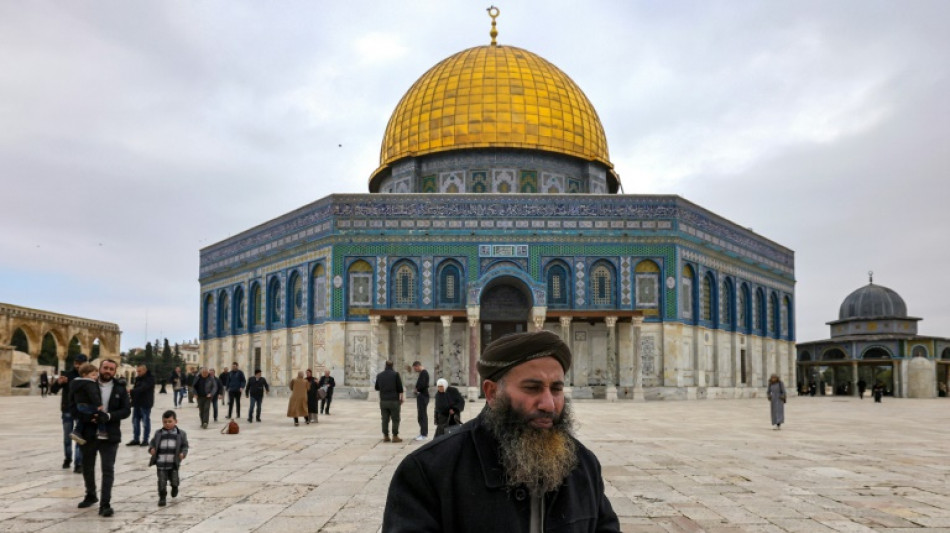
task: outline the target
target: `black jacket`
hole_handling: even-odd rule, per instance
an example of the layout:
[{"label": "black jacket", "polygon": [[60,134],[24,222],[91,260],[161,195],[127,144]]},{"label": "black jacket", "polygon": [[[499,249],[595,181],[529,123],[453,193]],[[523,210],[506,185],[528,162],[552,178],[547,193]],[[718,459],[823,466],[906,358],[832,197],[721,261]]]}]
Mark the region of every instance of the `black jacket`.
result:
[{"label": "black jacket", "polygon": [[131,405],[134,407],[144,407],[151,408],[154,404],[155,379],[150,370],[146,370],[145,374],[136,379],[131,392]]},{"label": "black jacket", "polygon": [[248,397],[253,397],[258,400],[262,399],[266,391],[269,392],[269,385],[265,378],[253,376],[248,380],[246,389],[244,394]]},{"label": "black jacket", "polygon": [[55,394],[61,390],[63,390],[63,394],[61,396],[61,413],[72,413],[73,403],[69,393],[69,385],[72,380],[79,377],[78,370],[74,369],[61,374],[67,378],[67,382],[64,384],[60,384],[58,380],[54,380],[51,386],[51,393]]},{"label": "black jacket", "polygon": [[[129,417],[131,413],[131,404],[125,381],[118,378],[113,378],[114,384],[110,398],[102,398],[104,405],[108,404],[108,418],[106,426],[110,442],[121,442],[121,436],[120,424],[122,420]],[[97,423],[90,423],[92,417],[102,415],[88,415],[80,413],[78,415],[85,423],[82,436],[88,441],[96,440]]]},{"label": "black jacket", "polygon": [[[389,489],[384,513],[382,532],[387,533],[424,533],[428,532],[479,533],[497,531],[528,531],[530,516],[530,499],[525,489],[507,490],[498,454],[498,442],[483,425],[480,416],[466,424],[457,432],[435,440],[406,456],[395,471]],[[578,442],[579,463],[558,490],[545,495],[544,531],[561,533],[576,532],[620,532],[619,522],[605,494],[600,465],[594,454]]]},{"label": "black jacket", "polygon": [[195,380],[193,387],[196,395],[201,397],[205,397],[210,394],[214,400],[217,396],[219,391],[217,378],[210,375],[203,377],[199,374]]},{"label": "black jacket", "polygon": [[381,401],[395,401],[399,400],[399,395],[404,393],[403,386],[400,375],[391,368],[387,368],[383,371],[376,375],[375,390],[379,391],[379,397]]},{"label": "black jacket", "polygon": [[428,372],[425,368],[419,372],[419,375],[415,387],[415,391],[418,396],[422,396],[429,397],[429,387],[430,377]]},{"label": "black jacket", "polygon": [[326,398],[332,398],[335,385],[335,379],[331,376],[327,376],[325,375],[320,377],[320,379],[318,383],[318,387],[327,387],[327,393]]},{"label": "black jacket", "polygon": [[435,406],[434,411],[436,420],[447,420],[449,416],[449,410],[453,409],[457,415],[464,410],[465,405],[465,401],[456,387],[448,386],[444,392],[437,392],[435,396]]}]

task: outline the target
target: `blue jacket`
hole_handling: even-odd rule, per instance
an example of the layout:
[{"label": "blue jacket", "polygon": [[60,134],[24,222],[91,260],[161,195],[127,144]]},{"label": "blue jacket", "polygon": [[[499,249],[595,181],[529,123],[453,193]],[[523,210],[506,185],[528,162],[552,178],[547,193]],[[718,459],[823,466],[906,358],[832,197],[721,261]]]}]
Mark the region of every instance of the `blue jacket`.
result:
[{"label": "blue jacket", "polygon": [[242,370],[232,370],[228,372],[228,377],[226,385],[229,392],[237,392],[240,390],[245,388],[246,384],[246,378]]}]

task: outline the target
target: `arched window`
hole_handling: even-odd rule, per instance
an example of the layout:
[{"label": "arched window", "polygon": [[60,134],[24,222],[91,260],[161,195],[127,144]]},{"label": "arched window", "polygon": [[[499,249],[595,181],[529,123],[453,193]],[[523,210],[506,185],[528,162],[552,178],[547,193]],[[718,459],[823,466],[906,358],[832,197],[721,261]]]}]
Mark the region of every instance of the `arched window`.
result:
[{"label": "arched window", "polygon": [[737,315],[737,327],[746,333],[749,333],[751,329],[750,319],[752,315],[749,308],[751,302],[749,294],[749,288],[744,282],[740,288],[738,296]]},{"label": "arched window", "polygon": [[203,336],[209,336],[213,330],[211,322],[213,311],[213,299],[211,294],[206,294],[202,311]]},{"label": "arched window", "polygon": [[289,293],[292,316],[293,320],[299,320],[304,318],[304,298],[302,284],[302,279],[298,272],[295,271],[291,276],[289,286]]},{"label": "arched window", "polygon": [[761,287],[756,289],[756,296],[754,302],[753,316],[754,320],[753,329],[758,332],[764,335],[767,328],[767,319],[766,298],[764,290]]},{"label": "arched window", "polygon": [[326,279],[325,270],[322,263],[316,265],[312,271],[311,288],[311,304],[314,318],[326,318]]},{"label": "arched window", "polygon": [[660,269],[656,262],[649,260],[643,260],[638,263],[635,268],[635,304],[636,308],[659,308],[659,281]]},{"label": "arched window", "polygon": [[548,265],[546,274],[547,296],[548,307],[567,307],[570,302],[570,285],[568,281],[568,270],[566,266],[558,260]]},{"label": "arched window", "polygon": [[271,279],[268,288],[268,325],[280,324],[283,314],[283,300],[281,290],[281,285],[279,280],[276,276]]},{"label": "arched window", "polygon": [[734,293],[732,279],[726,278],[721,285],[720,294],[720,313],[719,322],[724,326],[729,326],[732,322],[735,295]]},{"label": "arched window", "polygon": [[591,301],[594,306],[606,307],[613,306],[614,300],[613,296],[614,292],[614,282],[613,269],[607,262],[598,262],[591,270],[590,280],[591,290]]},{"label": "arched window", "polygon": [[777,338],[779,335],[780,327],[778,298],[775,292],[771,292],[768,303],[769,308],[768,311],[770,333]]},{"label": "arched window", "polygon": [[246,320],[245,322],[246,313],[244,293],[243,287],[239,286],[235,288],[234,297],[233,314],[235,319],[236,329],[240,330],[246,328]]},{"label": "arched window", "polygon": [[458,265],[454,262],[447,262],[439,269],[438,282],[438,299],[439,305],[446,306],[456,306],[460,304],[462,300],[461,296],[462,292],[461,281],[461,271]]},{"label": "arched window", "polygon": [[781,333],[782,337],[791,340],[793,337],[791,322],[792,316],[792,306],[790,297],[786,295],[783,299],[783,303],[781,311],[781,319],[782,329]]},{"label": "arched window", "polygon": [[251,315],[252,325],[259,327],[264,324],[264,310],[262,292],[261,287],[259,283],[254,283],[252,287]]},{"label": "arched window", "polygon": [[912,350],[912,357],[927,357],[928,353],[927,349],[921,345],[915,345]]},{"label": "arched window", "polygon": [[685,319],[691,319],[693,316],[693,281],[694,273],[692,268],[688,265],[684,265],[681,275],[680,292],[680,298],[681,316]]},{"label": "arched window", "polygon": [[701,310],[701,314],[700,318],[705,321],[712,321],[713,317],[713,288],[714,284],[711,275],[708,274],[703,277],[700,289]]},{"label": "arched window", "polygon": [[368,262],[360,260],[351,264],[348,270],[349,284],[348,284],[350,312],[353,313],[354,309],[365,310],[363,314],[368,313],[368,309],[372,304],[372,280],[373,270]]},{"label": "arched window", "polygon": [[415,265],[408,261],[401,261],[395,265],[393,272],[392,301],[394,306],[401,307],[414,307],[416,304],[416,270]]},{"label": "arched window", "polygon": [[220,291],[218,299],[218,334],[224,336],[228,335],[230,332],[230,314],[229,299],[227,293],[224,291]]}]

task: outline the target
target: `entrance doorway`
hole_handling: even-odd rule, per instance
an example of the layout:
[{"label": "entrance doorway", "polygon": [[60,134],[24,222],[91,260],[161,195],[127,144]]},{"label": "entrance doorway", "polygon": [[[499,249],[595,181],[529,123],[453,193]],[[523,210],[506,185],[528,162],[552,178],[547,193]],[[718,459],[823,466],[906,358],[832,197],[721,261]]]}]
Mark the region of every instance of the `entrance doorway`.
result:
[{"label": "entrance doorway", "polygon": [[509,334],[527,331],[527,324],[529,319],[532,302],[531,294],[525,284],[516,278],[503,277],[492,281],[484,290],[480,301],[481,351],[491,342]]}]

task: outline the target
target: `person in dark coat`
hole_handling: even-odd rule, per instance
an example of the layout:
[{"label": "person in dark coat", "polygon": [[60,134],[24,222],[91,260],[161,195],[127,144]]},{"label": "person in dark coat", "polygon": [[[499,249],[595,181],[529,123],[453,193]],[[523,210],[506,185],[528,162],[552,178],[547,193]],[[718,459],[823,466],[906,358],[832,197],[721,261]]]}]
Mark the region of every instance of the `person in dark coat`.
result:
[{"label": "person in dark coat", "polygon": [[[401,405],[404,400],[404,389],[400,375],[394,369],[394,362],[386,361],[384,371],[377,374],[374,387],[379,393],[379,400],[381,415],[381,424],[384,442],[399,443],[403,441],[399,436],[399,426],[401,418]],[[390,439],[390,420],[392,424],[392,439]]]},{"label": "person in dark coat", "polygon": [[313,376],[312,372],[309,368],[306,372],[308,417],[305,422],[308,424],[312,421],[317,422],[319,410],[318,386],[317,379]]},{"label": "person in dark coat", "polygon": [[79,377],[78,368],[88,360],[84,354],[76,354],[73,360],[74,369],[62,372],[56,380],[51,384],[51,393],[55,394],[62,389],[63,393],[61,397],[61,418],[63,430],[63,436],[65,457],[62,468],[68,469],[75,458],[74,473],[82,473],[82,456],[81,447],[70,438],[75,426],[75,419],[73,413],[73,403],[69,393],[69,382]]},{"label": "person in dark coat", "polygon": [[320,379],[318,383],[318,387],[325,390],[326,394],[320,401],[320,414],[330,415],[330,406],[332,402],[333,394],[335,387],[335,380],[331,375],[329,370],[325,370],[324,375]]},{"label": "person in dark coat", "polygon": [[137,445],[146,447],[151,433],[150,412],[154,404],[154,397],[155,379],[144,363],[136,368],[137,377],[133,386],[130,391],[132,411],[133,439],[127,445],[132,446]]},{"label": "person in dark coat", "polygon": [[[84,499],[79,503],[78,508],[87,508],[99,501],[99,516],[110,517],[114,514],[111,505],[111,495],[114,478],[116,454],[121,440],[121,421],[131,415],[130,398],[124,381],[114,377],[117,369],[117,362],[105,358],[99,365],[99,384],[104,411],[89,415],[80,412],[77,416],[84,421],[83,437],[87,443],[81,446],[83,457],[82,472],[86,489]],[[101,462],[102,485],[100,498],[96,498],[95,468],[98,456]],[[107,438],[103,439],[97,438],[97,427],[100,423],[105,425]]]},{"label": "person in dark coat", "polygon": [[265,393],[269,394],[269,385],[265,378],[262,377],[262,372],[259,368],[254,370],[254,375],[248,381],[246,391],[246,395],[250,400],[248,411],[248,423],[253,423],[256,405],[256,418],[257,422],[261,422],[260,416],[262,403]]},{"label": "person in dark coat", "polygon": [[872,394],[875,403],[881,403],[885,390],[884,384],[880,381],[877,381],[875,385],[873,386],[872,390]]},{"label": "person in dark coat", "polygon": [[460,424],[460,414],[464,408],[465,404],[464,399],[456,387],[449,386],[447,380],[440,378],[437,382],[437,392],[435,396],[435,403],[434,416],[436,424],[436,429],[435,436],[437,437],[445,433],[446,426]]},{"label": "person in dark coat", "polygon": [[431,532],[541,531],[619,533],[619,522],[606,495],[600,464],[596,457],[574,437],[570,407],[563,395],[564,377],[571,364],[571,351],[555,333],[541,331],[508,335],[488,344],[477,365],[487,403],[481,413],[458,431],[423,446],[406,456],[396,469],[388,491],[381,530],[385,533]]},{"label": "person in dark coat", "polygon": [[430,378],[429,374],[420,361],[415,361],[412,366],[413,370],[419,374],[414,389],[415,389],[417,405],[417,418],[420,429],[420,434],[413,440],[420,441],[425,441],[428,437],[428,417],[427,408],[429,401],[429,392]]}]

